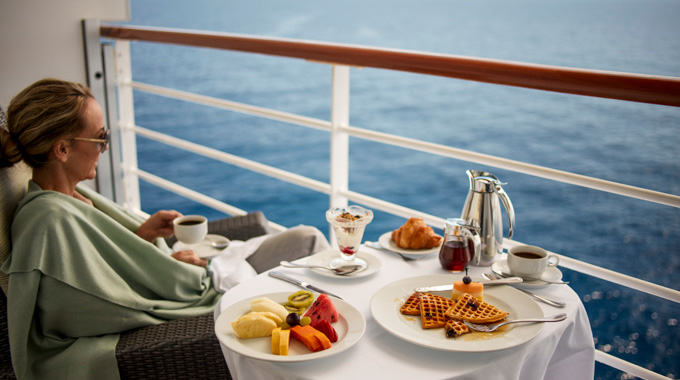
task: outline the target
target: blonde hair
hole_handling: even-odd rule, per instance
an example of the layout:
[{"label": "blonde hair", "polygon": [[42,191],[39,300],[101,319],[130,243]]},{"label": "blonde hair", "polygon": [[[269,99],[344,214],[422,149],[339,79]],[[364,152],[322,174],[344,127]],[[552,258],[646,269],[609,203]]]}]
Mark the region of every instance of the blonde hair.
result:
[{"label": "blonde hair", "polygon": [[7,110],[7,130],[0,128],[0,167],[9,167],[22,160],[33,168],[41,167],[48,162],[51,149],[59,139],[76,137],[83,129],[82,111],[88,98],[94,98],[89,89],[81,84],[51,78],[47,78],[34,83],[13,98]]}]

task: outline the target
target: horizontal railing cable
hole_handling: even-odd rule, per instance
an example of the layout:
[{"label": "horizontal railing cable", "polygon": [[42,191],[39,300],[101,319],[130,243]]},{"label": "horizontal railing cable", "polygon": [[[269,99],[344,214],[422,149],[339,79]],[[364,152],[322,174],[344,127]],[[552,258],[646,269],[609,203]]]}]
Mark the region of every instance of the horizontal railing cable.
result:
[{"label": "horizontal railing cable", "polygon": [[487,165],[542,178],[598,190],[680,208],[680,196],[665,193],[586,176],[499,157],[447,146],[369,130],[351,127],[340,128],[352,136],[396,146],[480,164]]},{"label": "horizontal railing cable", "polygon": [[322,120],[274,110],[208,96],[201,95],[160,86],[137,82],[133,82],[128,85],[138,90],[174,99],[182,100],[199,104],[233,111],[256,116],[322,130],[330,131],[330,122]]},{"label": "horizontal railing cable", "polygon": [[595,360],[599,362],[640,378],[648,380],[668,380],[669,378],[640,366],[614,356],[600,350],[595,350]]},{"label": "horizontal railing cable", "polygon": [[277,168],[240,157],[174,137],[137,126],[132,128],[138,135],[201,155],[207,157],[275,178],[326,194],[330,194],[330,186],[322,182]]}]

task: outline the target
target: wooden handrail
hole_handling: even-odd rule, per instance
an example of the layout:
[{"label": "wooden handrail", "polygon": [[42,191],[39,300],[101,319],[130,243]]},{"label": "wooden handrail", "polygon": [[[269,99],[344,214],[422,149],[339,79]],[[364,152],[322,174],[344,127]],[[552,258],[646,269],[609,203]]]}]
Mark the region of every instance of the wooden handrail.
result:
[{"label": "wooden handrail", "polygon": [[101,25],[100,30],[103,37],[185,45],[190,46],[222,49],[303,59],[333,64],[386,69],[541,90],[680,107],[680,78],[571,68],[449,55],[341,44],[234,34],[159,28],[110,25]]}]

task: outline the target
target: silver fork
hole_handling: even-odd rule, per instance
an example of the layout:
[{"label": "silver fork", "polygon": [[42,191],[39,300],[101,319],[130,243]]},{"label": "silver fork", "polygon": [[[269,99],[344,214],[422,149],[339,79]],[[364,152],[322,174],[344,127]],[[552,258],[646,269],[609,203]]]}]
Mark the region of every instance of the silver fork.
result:
[{"label": "silver fork", "polygon": [[556,322],[561,321],[567,318],[567,315],[563,313],[550,317],[523,319],[507,321],[495,324],[490,324],[488,325],[472,323],[467,321],[463,321],[465,325],[469,328],[477,331],[486,332],[494,332],[499,328],[505,325],[515,323],[526,323],[549,322]]},{"label": "silver fork", "polygon": [[[518,290],[524,293],[537,300],[558,308],[563,308],[567,305],[565,303],[553,300],[536,294],[520,288],[514,287]],[[489,274],[485,273],[481,275],[488,280],[495,280],[503,278],[494,274]]]},{"label": "silver fork", "polygon": [[379,242],[367,241],[365,241],[364,244],[369,247],[374,249],[383,251],[394,254],[395,253],[399,255],[404,261],[412,261],[416,260],[416,259],[405,256],[401,253],[384,248]]}]

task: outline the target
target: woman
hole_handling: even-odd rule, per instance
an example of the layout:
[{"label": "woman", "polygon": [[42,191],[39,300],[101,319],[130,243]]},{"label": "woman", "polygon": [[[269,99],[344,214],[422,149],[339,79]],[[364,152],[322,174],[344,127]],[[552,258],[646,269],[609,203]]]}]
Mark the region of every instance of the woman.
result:
[{"label": "woman", "polygon": [[314,250],[327,248],[328,244],[318,230],[309,227],[293,229],[273,237],[260,237],[243,244],[240,255],[220,255],[241,258],[239,263],[216,260],[206,271],[207,263],[190,250],[171,253],[160,237],[172,237],[172,220],[182,214],[175,211],[160,211],[142,222],[114,203],[78,183],[95,177],[99,156],[108,149],[109,134],[104,126],[102,110],[84,85],[53,79],[45,79],[35,83],[14,97],[8,109],[8,130],[0,129],[0,167],[8,167],[23,159],[33,170],[26,197],[19,203],[12,225],[12,253],[0,269],[9,274],[8,315],[12,361],[18,378],[66,377],[81,378],[119,378],[115,350],[119,332],[138,327],[210,312],[220,296],[214,285],[223,290],[254,273],[252,266],[244,276],[245,256],[259,249],[272,250],[304,235],[313,235]]}]

